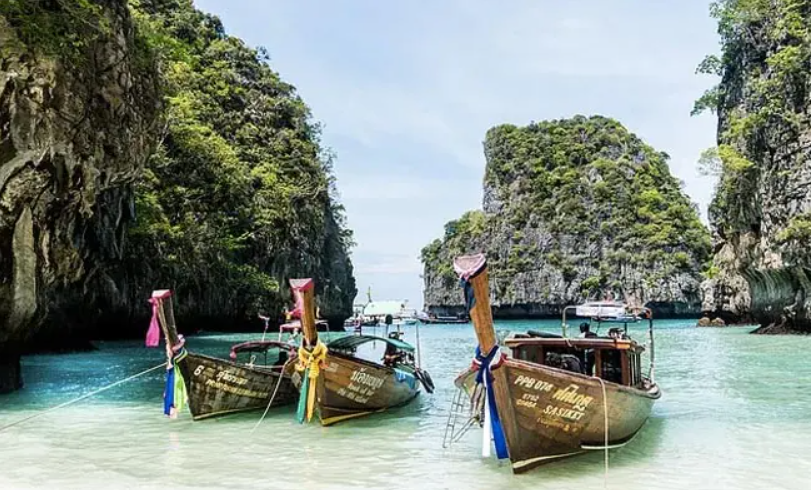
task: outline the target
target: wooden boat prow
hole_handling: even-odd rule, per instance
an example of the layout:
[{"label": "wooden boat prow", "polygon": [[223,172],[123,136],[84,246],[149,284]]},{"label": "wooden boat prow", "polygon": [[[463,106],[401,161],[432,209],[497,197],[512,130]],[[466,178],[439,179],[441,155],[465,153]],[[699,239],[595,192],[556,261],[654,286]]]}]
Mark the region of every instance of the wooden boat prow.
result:
[{"label": "wooden boat prow", "polygon": [[[420,391],[420,385],[431,379],[419,366],[414,357],[415,348],[401,340],[364,335],[350,335],[333,340],[326,344],[326,352],[320,364],[315,382],[315,407],[321,424],[326,426],[404,405],[416,398]],[[291,287],[301,295],[303,308],[302,321],[303,333],[302,348],[309,352],[315,350],[320,343],[313,319],[313,290],[310,280],[291,280]],[[397,354],[388,363],[368,361],[355,355],[357,347],[372,342],[381,343]],[[303,378],[294,377],[293,381],[299,389],[304,390]],[[302,391],[301,397],[310,395]],[[307,390],[314,389],[308,385]]]},{"label": "wooden boat prow", "polygon": [[[173,315],[172,294],[170,290],[157,290],[152,293],[152,299],[157,302],[155,312],[167,346],[167,351],[172,368],[180,371],[188,398],[188,406],[194,421],[239,412],[262,409],[293,403],[298,393],[291,381],[289,368],[296,352],[290,350],[291,346],[277,341],[257,341],[238,344],[232,347],[229,360],[205,355],[186,350],[184,339],[178,333]],[[280,353],[274,364],[256,364],[253,357],[250,362],[238,362],[237,354],[241,352],[264,352],[267,363],[267,350],[275,350]],[[282,352],[287,355],[282,359]]]},{"label": "wooden boat prow", "polygon": [[[592,450],[604,450],[626,444],[641,430],[650,415],[654,402],[661,397],[661,390],[652,378],[653,369],[652,356],[650,370],[647,374],[642,372],[641,356],[645,348],[622,333],[614,337],[574,338],[553,335],[512,337],[505,340],[502,345],[510,349],[511,355],[492,370],[491,386],[512,468],[516,474],[548,462]],[[455,262],[456,270],[469,284],[468,294],[475,294],[471,315],[482,352],[489,352],[496,343],[490,310],[486,266],[483,255],[463,257]],[[475,393],[477,370],[471,368],[457,377],[455,384],[471,395]],[[649,314],[651,341],[652,346],[652,319]]]}]

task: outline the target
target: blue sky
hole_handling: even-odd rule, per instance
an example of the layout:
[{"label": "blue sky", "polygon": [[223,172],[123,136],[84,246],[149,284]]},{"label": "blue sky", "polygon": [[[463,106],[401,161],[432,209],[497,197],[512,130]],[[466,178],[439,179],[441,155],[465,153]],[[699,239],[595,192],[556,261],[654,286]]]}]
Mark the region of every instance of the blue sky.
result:
[{"label": "blue sky", "polygon": [[685,183],[685,190],[705,215],[714,182],[695,171],[699,152],[714,144],[716,120],[711,114],[690,118],[693,101],[716,80],[694,72],[702,57],[719,50],[714,20],[709,17],[707,0],[578,0],[506,0],[501,2],[470,0],[353,1],[195,0],[196,7],[219,16],[230,34],[243,38],[250,45],[267,47],[273,68],[296,87],[316,118],[324,124],[323,142],[337,153],[335,168],[341,196],[357,245],[352,254],[361,297],[370,285],[375,299],[408,299],[413,307],[422,307],[420,248],[443,234],[443,225],[465,211],[480,208],[484,165],[481,142],[487,129],[502,122],[523,125],[531,121],[596,114],[614,117],[657,149],[671,155],[671,171]]}]

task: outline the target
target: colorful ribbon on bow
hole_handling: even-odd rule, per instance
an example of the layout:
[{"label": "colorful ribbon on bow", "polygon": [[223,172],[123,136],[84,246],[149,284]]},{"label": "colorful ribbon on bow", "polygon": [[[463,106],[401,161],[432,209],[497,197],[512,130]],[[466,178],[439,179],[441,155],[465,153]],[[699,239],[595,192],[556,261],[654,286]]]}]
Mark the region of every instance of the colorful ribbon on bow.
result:
[{"label": "colorful ribbon on bow", "polygon": [[485,458],[490,456],[490,444],[491,434],[495,446],[498,459],[508,458],[508,452],[506,442],[501,424],[494,392],[492,385],[493,378],[492,371],[500,367],[506,358],[496,344],[486,356],[482,355],[480,347],[476,347],[476,356],[473,362],[473,367],[478,369],[476,384],[483,384],[485,389],[485,415],[482,454]]},{"label": "colorful ribbon on bow", "polygon": [[299,423],[303,423],[305,419],[309,422],[313,415],[315,404],[316,382],[325,363],[328,350],[325,344],[318,340],[315,346],[312,350],[308,350],[303,344],[298,350],[298,357],[296,367],[296,371],[303,372],[300,396],[297,411],[297,419]]},{"label": "colorful ribbon on bow", "polygon": [[176,410],[176,413],[181,411],[188,397],[183,376],[178,364],[182,360],[188,355],[186,350],[181,346],[180,350],[173,354],[167,373],[165,390],[164,395],[164,414],[171,417],[173,406]]},{"label": "colorful ribbon on bow", "polygon": [[476,302],[474,291],[472,284],[468,279],[462,278],[460,280],[460,285],[464,291],[465,302],[468,312],[471,312]]},{"label": "colorful ribbon on bow", "polygon": [[159,345],[160,337],[160,328],[158,314],[160,299],[153,297],[148,300],[152,305],[152,316],[146,337],[146,347],[156,347]]}]

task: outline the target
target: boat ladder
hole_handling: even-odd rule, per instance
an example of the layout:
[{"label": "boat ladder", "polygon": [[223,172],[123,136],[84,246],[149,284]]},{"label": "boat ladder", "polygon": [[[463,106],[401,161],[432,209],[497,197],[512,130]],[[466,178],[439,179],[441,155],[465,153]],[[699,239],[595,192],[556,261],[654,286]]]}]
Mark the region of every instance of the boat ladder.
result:
[{"label": "boat ladder", "polygon": [[483,414],[483,404],[479,403],[471,403],[471,398],[462,388],[458,388],[451,401],[451,404],[445,430],[442,447],[445,449],[449,448],[452,444],[458,442],[474,425],[481,428],[484,419]]}]

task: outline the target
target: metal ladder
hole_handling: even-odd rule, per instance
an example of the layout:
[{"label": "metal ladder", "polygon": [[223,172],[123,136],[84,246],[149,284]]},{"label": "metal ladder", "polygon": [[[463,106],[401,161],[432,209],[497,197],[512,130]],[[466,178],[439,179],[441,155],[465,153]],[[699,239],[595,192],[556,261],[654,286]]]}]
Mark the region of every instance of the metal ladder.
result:
[{"label": "metal ladder", "polygon": [[[449,448],[452,444],[459,441],[469,430],[475,426],[481,427],[483,419],[483,403],[478,402],[474,404],[469,396],[462,388],[458,388],[452,399],[443,439],[442,447],[445,449]],[[479,395],[478,391],[474,396]]]}]

